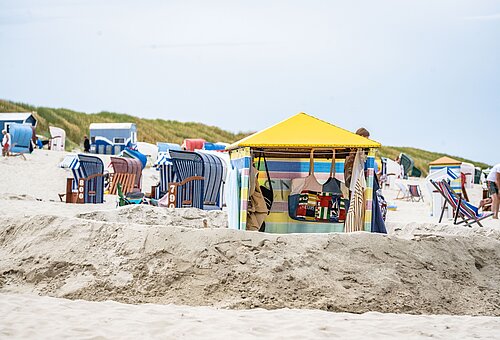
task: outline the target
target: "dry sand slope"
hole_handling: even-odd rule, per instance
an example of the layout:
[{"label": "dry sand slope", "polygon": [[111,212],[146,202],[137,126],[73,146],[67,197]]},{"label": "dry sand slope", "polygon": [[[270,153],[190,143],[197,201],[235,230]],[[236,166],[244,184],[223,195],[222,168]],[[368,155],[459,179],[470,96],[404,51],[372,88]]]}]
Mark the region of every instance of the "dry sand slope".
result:
[{"label": "dry sand slope", "polygon": [[48,215],[0,217],[0,292],[33,292],[51,296],[100,301],[109,299],[132,303],[168,303],[236,308],[262,307],[267,308],[306,308],[359,313],[371,311],[422,314],[449,314],[500,315],[500,238],[498,233],[476,233],[467,228],[467,236],[429,234],[422,228],[399,226],[394,227],[403,237],[363,233],[349,234],[270,235],[216,228],[224,225],[221,213],[204,213],[198,217],[198,211],[163,210],[145,206],[134,206],[110,211],[81,213],[75,217]]}]

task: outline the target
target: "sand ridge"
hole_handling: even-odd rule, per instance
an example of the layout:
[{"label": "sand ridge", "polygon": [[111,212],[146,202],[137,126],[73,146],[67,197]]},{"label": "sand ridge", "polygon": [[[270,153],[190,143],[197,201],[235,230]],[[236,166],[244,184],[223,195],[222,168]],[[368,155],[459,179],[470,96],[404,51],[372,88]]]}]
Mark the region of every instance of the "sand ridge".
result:
[{"label": "sand ridge", "polygon": [[[109,299],[130,303],[169,303],[193,305],[209,305],[231,308],[306,308],[359,313],[371,311],[424,314],[500,315],[499,268],[500,254],[499,239],[478,234],[461,236],[418,233],[410,238],[363,233],[347,234],[328,234],[280,235],[246,232],[217,228],[200,228],[208,218],[208,225],[215,225],[209,217],[219,220],[220,216],[208,213],[198,218],[184,219],[174,216],[170,220],[190,221],[181,226],[155,224],[170,214],[178,214],[179,210],[158,210],[140,206],[131,206],[110,211],[84,213],[72,218],[47,215],[3,219],[0,234],[0,290],[5,292],[30,292],[68,298],[100,301]],[[150,221],[152,224],[140,224],[136,221]]]}]

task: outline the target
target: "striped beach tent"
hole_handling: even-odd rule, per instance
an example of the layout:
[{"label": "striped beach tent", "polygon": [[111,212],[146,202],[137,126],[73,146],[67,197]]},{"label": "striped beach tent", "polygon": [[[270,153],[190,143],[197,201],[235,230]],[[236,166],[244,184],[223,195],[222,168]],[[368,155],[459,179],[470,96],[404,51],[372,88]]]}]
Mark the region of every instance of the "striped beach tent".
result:
[{"label": "striped beach tent", "polygon": [[[237,171],[238,185],[238,205],[230,207],[234,200],[228,198],[228,210],[238,212],[238,224],[232,213],[230,217],[230,225],[246,231],[249,207],[251,175],[251,168],[258,163],[258,155],[265,154],[268,166],[269,178],[263,168],[259,168],[258,180],[261,186],[268,181],[272,182],[274,194],[271,210],[265,221],[265,231],[272,233],[292,233],[345,232],[345,223],[341,222],[335,223],[300,221],[293,219],[290,206],[294,207],[291,181],[308,176],[310,172],[310,153],[314,150],[314,175],[321,185],[330,178],[331,163],[335,165],[335,178],[344,182],[345,160],[355,150],[362,150],[367,155],[364,165],[365,179],[358,191],[357,199],[352,209],[354,215],[347,228],[348,231],[361,230],[372,232],[373,187],[375,173],[374,168],[375,150],[381,146],[378,142],[369,139],[302,112],[242,139],[228,146],[232,168]],[[332,162],[332,150],[335,150],[335,157]]]}]

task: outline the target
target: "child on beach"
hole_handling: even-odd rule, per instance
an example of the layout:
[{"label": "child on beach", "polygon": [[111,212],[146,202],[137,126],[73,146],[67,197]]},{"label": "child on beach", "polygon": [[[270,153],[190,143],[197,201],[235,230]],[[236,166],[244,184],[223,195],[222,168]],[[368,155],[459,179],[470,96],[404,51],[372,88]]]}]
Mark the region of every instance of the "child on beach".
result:
[{"label": "child on beach", "polygon": [[10,141],[10,135],[5,129],[3,130],[2,131],[3,136],[2,143],[2,156],[6,157],[7,156],[9,155]]},{"label": "child on beach", "polygon": [[492,203],[493,218],[498,219],[499,206],[500,202],[500,195],[499,191],[500,185],[500,163],[494,166],[489,174],[487,178],[487,183],[488,191],[492,199],[493,205]]}]

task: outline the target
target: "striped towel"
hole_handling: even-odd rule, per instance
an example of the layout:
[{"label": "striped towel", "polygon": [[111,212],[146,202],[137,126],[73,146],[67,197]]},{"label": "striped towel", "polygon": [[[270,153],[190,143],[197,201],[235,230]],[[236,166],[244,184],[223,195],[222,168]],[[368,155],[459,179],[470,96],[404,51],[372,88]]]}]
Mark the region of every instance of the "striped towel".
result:
[{"label": "striped towel", "polygon": [[363,231],[363,217],[364,195],[364,191],[361,182],[364,179],[361,177],[356,181],[354,192],[352,193],[349,208],[347,213],[346,220],[344,227],[344,231],[347,232]]}]

